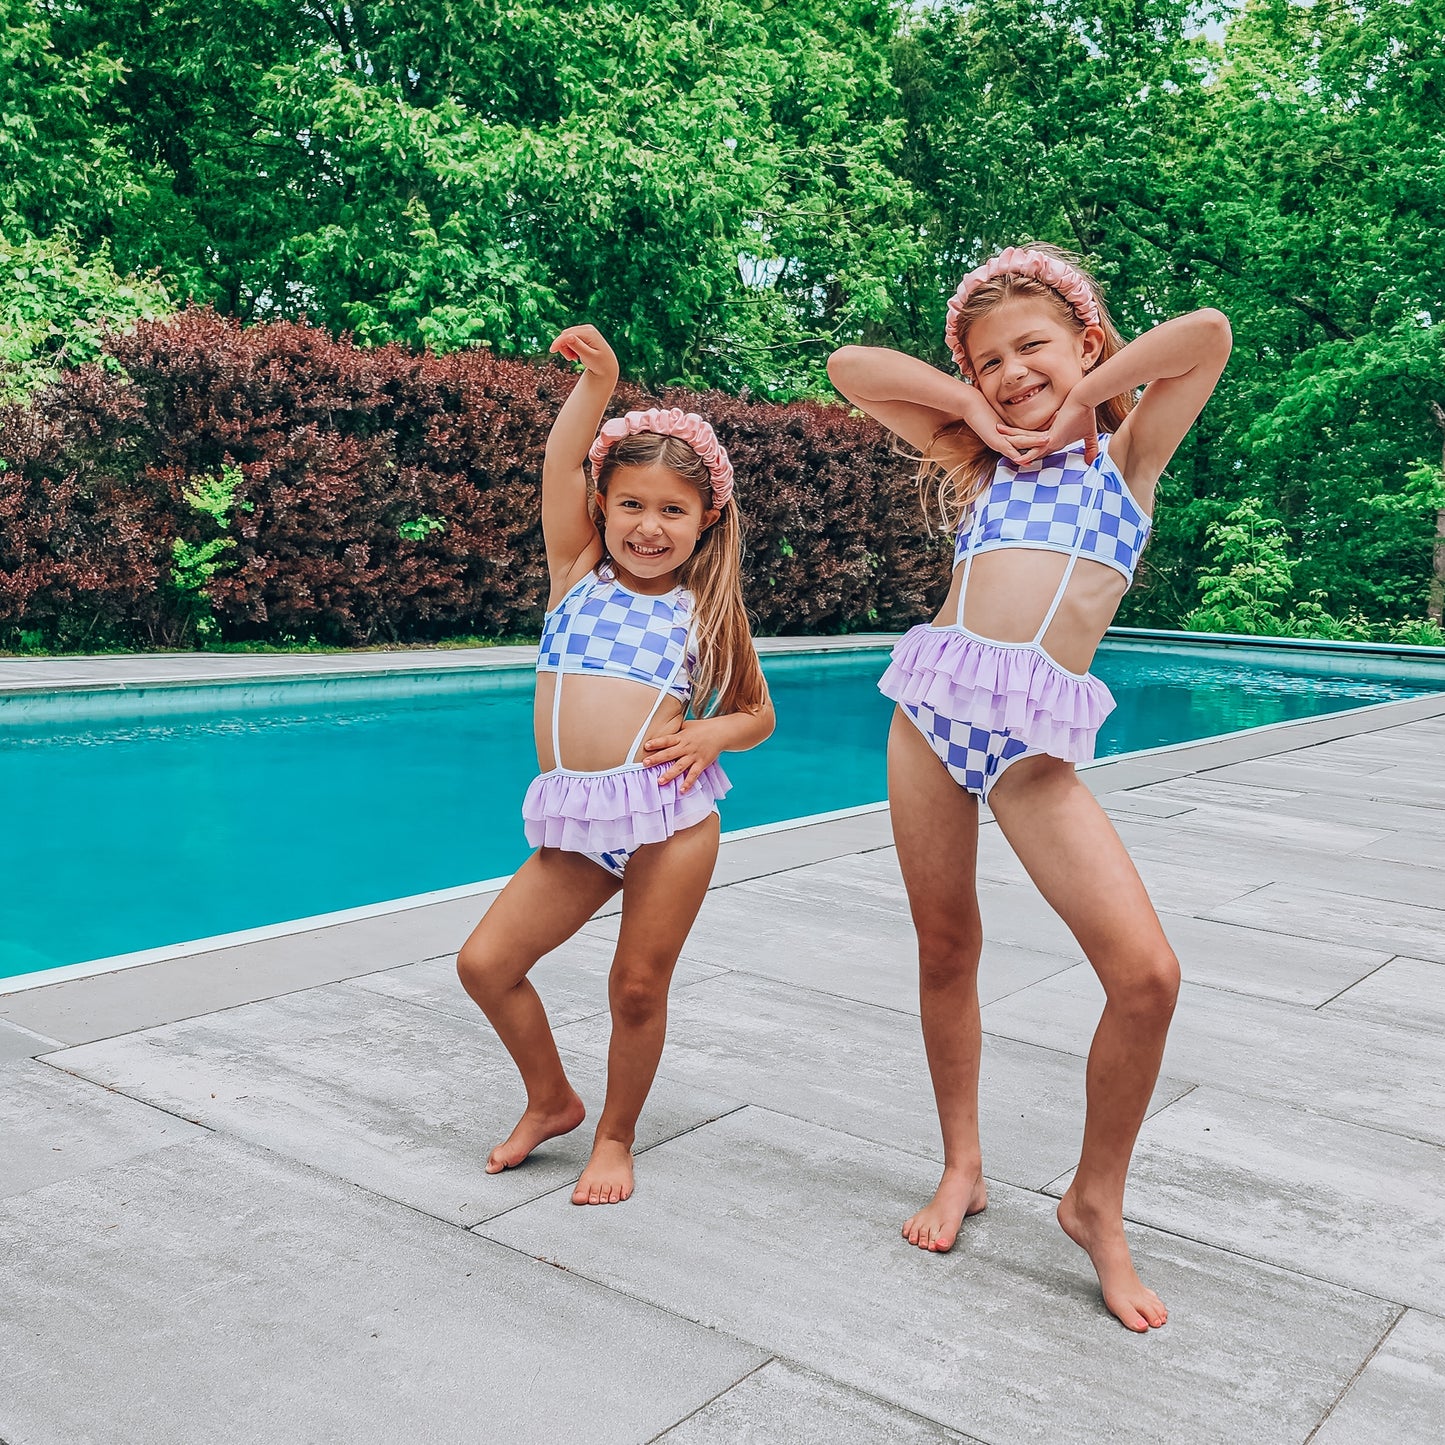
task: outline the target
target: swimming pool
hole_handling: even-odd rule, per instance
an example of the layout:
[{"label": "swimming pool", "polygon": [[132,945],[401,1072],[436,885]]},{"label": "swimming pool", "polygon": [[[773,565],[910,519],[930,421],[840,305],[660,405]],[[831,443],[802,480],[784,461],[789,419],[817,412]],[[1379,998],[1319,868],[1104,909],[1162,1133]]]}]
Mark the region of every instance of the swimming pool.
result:
[{"label": "swimming pool", "polygon": [[[532,674],[518,669],[0,696],[0,979],[459,886],[507,874],[527,855],[517,809],[534,770],[530,718]],[[1273,722],[1445,690],[1445,667],[1364,656],[1107,641],[1095,665],[1120,703],[1100,737],[1101,757]],[[769,657],[765,665],[778,708],[778,731],[762,749],[724,759],[735,788],[722,807],[727,830],[877,802],[885,793],[883,746],[892,705],[875,690],[887,652],[866,648],[840,653]]]}]

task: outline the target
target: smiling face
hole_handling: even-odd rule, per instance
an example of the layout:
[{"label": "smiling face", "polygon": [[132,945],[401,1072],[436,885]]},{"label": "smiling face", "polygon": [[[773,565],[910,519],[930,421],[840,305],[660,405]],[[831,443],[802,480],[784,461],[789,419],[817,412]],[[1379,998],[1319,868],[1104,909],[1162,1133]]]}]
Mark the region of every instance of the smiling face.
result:
[{"label": "smiling face", "polygon": [[1099,326],[1077,327],[1068,323],[1050,301],[1041,297],[1016,297],[1000,303],[971,323],[963,339],[978,390],[1007,425],[1028,430],[1045,430],[1071,390],[1098,359],[1105,335]]},{"label": "smiling face", "polygon": [[598,494],[598,504],[603,516],[605,545],[623,586],[638,592],[663,592],[675,584],[675,574],[694,552],[703,532],[719,518],[716,510],[705,510],[698,489],[665,464],[658,462],[642,465],[616,466],[609,471],[605,493]]}]

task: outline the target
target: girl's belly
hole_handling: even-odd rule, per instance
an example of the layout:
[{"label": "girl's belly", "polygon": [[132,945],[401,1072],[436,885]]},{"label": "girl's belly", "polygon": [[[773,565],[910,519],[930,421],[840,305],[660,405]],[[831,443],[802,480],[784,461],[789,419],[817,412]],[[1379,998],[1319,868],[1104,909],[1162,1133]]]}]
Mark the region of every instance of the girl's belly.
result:
[{"label": "girl's belly", "polygon": [[[1069,561],[1066,554],[1023,548],[1007,548],[976,555],[970,572],[962,623],[966,630],[991,641],[1019,644],[1034,641]],[[1074,673],[1085,673],[1129,585],[1117,570],[1089,559],[1078,560],[1058,608],[1041,641],[1044,651],[1060,666]],[[958,603],[965,566],[961,561],[954,571],[949,594],[934,620],[934,626],[952,626],[958,619]]]},{"label": "girl's belly", "polygon": [[[630,757],[628,750],[658,698],[658,690],[644,684],[611,677],[568,674],[563,683],[558,731],[561,745],[560,761],[554,755],[552,739],[552,711],[556,674],[538,673],[535,698],[534,729],[540,771],[546,772],[557,766],[580,772],[599,772],[644,759],[641,746]],[[673,694],[665,697],[648,727],[644,740],[674,732],[684,713],[683,705]]]}]

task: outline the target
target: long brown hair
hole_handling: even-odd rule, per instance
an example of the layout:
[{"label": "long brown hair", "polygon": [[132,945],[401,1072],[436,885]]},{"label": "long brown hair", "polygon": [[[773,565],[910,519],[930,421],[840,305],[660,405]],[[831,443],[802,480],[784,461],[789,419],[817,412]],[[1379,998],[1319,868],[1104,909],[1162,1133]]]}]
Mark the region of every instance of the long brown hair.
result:
[{"label": "long brown hair", "polygon": [[[692,713],[699,716],[758,710],[769,696],[753,642],[741,590],[742,530],[735,496],[721,510],[718,520],[704,531],[689,559],[678,570],[678,582],[692,594],[697,637],[698,667],[692,686]],[[643,431],[620,439],[610,448],[596,474],[596,492],[591,500],[592,515],[601,532],[605,519],[597,498],[604,495],[616,468],[662,464],[697,491],[705,512],[713,508],[711,478],[699,454],[680,438]]]},{"label": "long brown hair", "polygon": [[[929,517],[935,506],[945,530],[956,529],[977,498],[984,492],[1000,457],[961,420],[941,426],[920,458],[918,482],[925,517]],[[968,297],[958,312],[958,332],[965,345],[972,324],[1004,302],[1026,298],[1045,300],[1061,322],[1080,334],[1086,326],[1060,292],[1033,277],[1007,273],[983,282]],[[1049,243],[1026,242],[1027,247],[1067,262],[1085,277],[1097,303],[1104,340],[1096,366],[1116,354],[1126,344],[1111,317],[1098,284],[1076,256]],[[1135,403],[1134,393],[1128,392],[1107,399],[1096,411],[1101,431],[1115,432]]]}]

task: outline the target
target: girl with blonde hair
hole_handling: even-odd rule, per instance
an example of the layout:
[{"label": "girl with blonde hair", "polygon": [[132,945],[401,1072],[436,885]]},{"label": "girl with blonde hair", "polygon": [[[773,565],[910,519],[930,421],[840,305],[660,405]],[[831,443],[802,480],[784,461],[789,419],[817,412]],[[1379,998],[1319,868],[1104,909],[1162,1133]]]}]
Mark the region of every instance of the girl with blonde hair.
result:
[{"label": "girl with blonde hair", "polygon": [[977,1120],[981,1026],[976,977],[982,941],[975,875],[980,802],[986,802],[1036,885],[1072,931],[1103,984],[1106,1000],[1088,1058],[1086,1119],[1080,1164],[1058,1208],[1059,1224],[1091,1257],[1107,1307],[1130,1329],[1142,1332],[1166,1322],[1166,1307],[1135,1271],[1123,1230],[1123,1195],[1132,1149],[1156,1082],[1180,971],[1142,883],[1109,819],[1077,775],[1114,700],[1088,667],[1131,581],[1150,529],[1157,480],[1215,388],[1230,351],[1230,329],[1220,312],[1205,309],[1165,322],[1127,345],[1114,327],[1098,286],[1076,259],[1050,246],[1008,247],[965,277],[949,304],[946,340],[963,377],[952,379],[920,360],[886,349],[846,347],[831,356],[829,374],[842,394],[920,452],[956,540],[952,586],[935,620],[904,635],[879,686],[897,703],[889,743],[889,797],[896,844],[918,940],[922,1029],[943,1136],[944,1172],[934,1196],[902,1226],[908,1242],[930,1252],[952,1249],[964,1218],[985,1208],[987,1197]]}]

